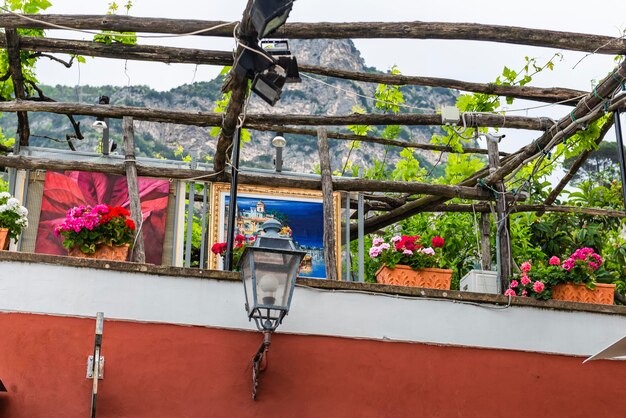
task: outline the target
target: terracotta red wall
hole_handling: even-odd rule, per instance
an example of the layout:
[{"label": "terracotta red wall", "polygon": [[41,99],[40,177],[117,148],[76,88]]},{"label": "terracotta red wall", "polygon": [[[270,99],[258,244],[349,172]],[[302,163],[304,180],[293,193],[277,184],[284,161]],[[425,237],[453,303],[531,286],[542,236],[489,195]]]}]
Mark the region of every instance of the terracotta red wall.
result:
[{"label": "terracotta red wall", "polygon": [[[261,334],[207,328],[111,321],[106,320],[104,328],[105,379],[100,382],[98,417],[394,417],[412,416],[433,417],[592,417],[616,417],[625,410],[624,381],[626,377],[626,361],[600,361],[582,365],[580,358],[519,352],[279,334],[273,336],[268,368],[262,376],[258,400],[252,402],[250,361],[261,340]],[[41,315],[0,313],[0,376],[10,392],[0,394],[0,417],[85,417],[89,415],[91,384],[85,377],[87,357],[93,350],[94,320]]]}]

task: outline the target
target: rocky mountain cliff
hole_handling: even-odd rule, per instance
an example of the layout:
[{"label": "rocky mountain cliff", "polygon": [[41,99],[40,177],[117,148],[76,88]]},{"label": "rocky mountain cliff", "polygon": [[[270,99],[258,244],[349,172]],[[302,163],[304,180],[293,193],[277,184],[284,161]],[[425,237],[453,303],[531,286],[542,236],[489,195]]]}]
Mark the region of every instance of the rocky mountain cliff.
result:
[{"label": "rocky mountain cliff", "polygon": [[[286,85],[280,101],[272,108],[253,94],[248,107],[249,113],[288,113],[326,115],[346,115],[352,113],[353,106],[358,105],[370,112],[376,112],[373,100],[366,99],[374,96],[376,84],[302,75],[302,83]],[[223,79],[219,77],[211,81],[183,85],[166,92],[158,92],[146,86],[115,87],[111,86],[41,86],[47,95],[58,101],[97,103],[99,95],[109,95],[113,104],[183,110],[212,111],[220,97],[220,89]],[[182,146],[186,154],[194,152],[202,156],[213,155],[216,139],[209,134],[210,128],[155,123],[136,121],[135,130],[140,155],[179,159],[181,155],[175,156],[173,151]],[[301,63],[351,70],[376,72],[376,68],[368,68],[351,40],[295,40],[290,42],[291,51]],[[31,117],[31,145],[66,148],[66,144],[42,137],[61,138],[72,131],[65,116],[33,113]],[[316,138],[296,135],[288,135],[284,156],[286,170],[310,172],[316,163]],[[435,109],[441,105],[454,103],[457,93],[449,89],[410,86],[401,87],[406,104],[418,108]],[[251,131],[252,139],[242,147],[242,165],[272,168],[274,151],[269,142],[275,133]],[[90,128],[94,118],[78,117],[82,122],[85,141],[75,141],[78,149],[93,150],[97,148],[99,133]],[[353,152],[351,159],[357,164],[383,158],[384,146],[363,144],[361,149]],[[401,139],[426,143],[433,132],[437,132],[438,128],[417,127],[409,129],[403,128]],[[340,168],[347,155],[348,141],[330,141],[333,169]],[[0,123],[6,135],[12,135],[15,131],[16,116],[12,114],[5,114]],[[121,139],[120,121],[111,121],[111,137],[119,143]],[[422,153],[419,159],[426,165],[437,158],[430,153]],[[392,160],[397,157],[397,149],[390,153]],[[337,130],[347,132],[346,128],[337,126]],[[404,107],[402,112],[411,111]]]}]

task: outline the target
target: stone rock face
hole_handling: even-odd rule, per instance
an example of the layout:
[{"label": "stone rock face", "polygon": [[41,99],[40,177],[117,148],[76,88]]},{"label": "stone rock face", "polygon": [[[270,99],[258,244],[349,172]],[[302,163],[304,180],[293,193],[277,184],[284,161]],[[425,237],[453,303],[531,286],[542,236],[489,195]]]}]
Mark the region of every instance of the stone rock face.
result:
[{"label": "stone rock face", "polygon": [[[381,112],[375,108],[373,99],[377,84],[329,78],[301,73],[302,83],[285,85],[281,99],[273,108],[253,94],[246,110],[251,113],[281,113],[327,115],[347,115],[353,113],[353,106],[359,106],[370,112]],[[184,85],[166,92],[158,92],[146,86],[104,87],[80,86],[76,87],[44,86],[44,91],[51,97],[59,101],[76,101],[95,104],[99,95],[108,94],[112,104],[168,109],[213,111],[220,96],[222,77],[211,81]],[[216,139],[207,128],[136,121],[135,128],[140,155],[173,158],[175,149],[182,147],[183,155],[194,151],[202,157],[214,154]],[[367,66],[351,40],[291,40],[290,49],[300,63],[357,71],[378,71]],[[401,112],[432,112],[443,104],[453,104],[458,95],[456,91],[440,88],[401,86],[406,106]],[[318,163],[316,138],[297,135],[286,135],[287,145],[284,151],[284,170],[311,172]],[[273,169],[274,150],[270,142],[275,133],[251,131],[251,140],[242,147],[242,165]],[[32,114],[31,133],[64,139],[72,130],[66,118],[60,115]],[[384,146],[373,144],[363,144],[351,153],[351,161],[360,165],[376,159],[391,163],[398,158],[398,149],[391,149],[386,154]],[[400,139],[426,143],[438,128],[424,127],[404,127]],[[350,142],[331,140],[332,168],[341,169],[347,156]],[[87,139],[77,142],[78,149],[95,150],[98,134],[89,128],[93,118],[83,118],[83,132]],[[15,115],[6,114],[0,121],[0,125],[7,136],[15,132]],[[41,146],[66,147],[61,143],[54,143],[44,139],[32,138],[30,143]],[[120,121],[111,121],[112,137],[121,141]],[[422,160],[435,161],[439,156],[428,152],[422,152]],[[329,127],[329,129],[347,132],[346,127]],[[371,134],[379,134],[384,127],[377,127]]]}]

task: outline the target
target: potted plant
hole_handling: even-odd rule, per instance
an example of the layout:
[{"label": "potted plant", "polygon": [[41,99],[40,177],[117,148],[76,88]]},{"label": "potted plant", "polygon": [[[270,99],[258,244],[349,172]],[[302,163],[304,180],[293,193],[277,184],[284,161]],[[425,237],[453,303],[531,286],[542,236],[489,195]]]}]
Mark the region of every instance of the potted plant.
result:
[{"label": "potted plant", "polygon": [[561,263],[562,274],[552,278],[552,298],[556,300],[570,301],[588,303],[613,304],[614,300],[614,294],[615,284],[608,284],[596,283],[595,273],[603,263],[603,258],[591,248],[579,248]]},{"label": "potted plant", "polygon": [[452,270],[439,268],[441,263],[441,256],[445,242],[443,238],[439,236],[433,237],[429,247],[425,247],[421,242],[421,238],[418,234],[414,236],[396,235],[391,238],[389,244],[381,237],[375,238],[369,251],[370,258],[381,265],[375,273],[377,283],[441,289],[450,289]]},{"label": "potted plant", "polygon": [[20,204],[18,200],[6,192],[0,192],[0,250],[7,250],[11,239],[17,240],[17,238],[21,233],[23,229],[28,227],[28,222],[27,218],[28,212],[26,208]]},{"label": "potted plant", "polygon": [[522,273],[511,281],[509,288],[505,291],[505,295],[514,296],[528,296],[540,299],[550,299],[588,303],[613,304],[615,284],[596,283],[595,272],[603,263],[602,257],[591,248],[580,248],[562,262],[556,255],[550,258],[547,267],[539,262],[533,267],[528,260],[520,266]]},{"label": "potted plant", "polygon": [[116,207],[101,204],[93,207],[81,205],[69,209],[63,222],[56,226],[54,230],[55,237],[63,237],[63,246],[67,249],[70,256],[79,257],[98,258],[123,261],[127,259],[130,245],[133,241],[136,227],[134,222],[129,218],[130,214],[128,210],[118,206]]}]

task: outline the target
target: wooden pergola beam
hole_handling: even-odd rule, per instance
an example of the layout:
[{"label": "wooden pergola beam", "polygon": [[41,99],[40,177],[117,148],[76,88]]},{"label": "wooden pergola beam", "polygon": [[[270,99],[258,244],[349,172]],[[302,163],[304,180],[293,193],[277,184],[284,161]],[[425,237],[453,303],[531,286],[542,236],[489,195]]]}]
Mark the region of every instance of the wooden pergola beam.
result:
[{"label": "wooden pergola beam", "polygon": [[[428,22],[413,21],[409,22],[288,23],[279,29],[274,36],[279,38],[302,39],[372,39],[376,38],[399,39],[432,39],[484,41],[553,48],[613,55],[618,54],[626,54],[626,40],[607,36],[570,32],[534,29],[520,27],[471,23]],[[41,22],[35,22],[10,14],[0,15],[0,27],[11,28],[38,28],[51,29],[47,23],[85,30],[101,30],[181,34],[193,32],[221,25],[225,26],[198,34],[206,36],[231,37],[235,23],[197,20],[137,17],[118,15],[65,15],[45,14],[28,16]]]},{"label": "wooden pergola beam", "polygon": [[[196,112],[113,105],[96,105],[60,102],[43,102],[23,100],[0,102],[0,112],[12,112],[29,111],[117,118],[131,116],[136,120],[200,126],[222,126],[222,120],[229,121],[226,129],[234,129],[237,121],[235,116],[231,122],[228,111],[224,117],[222,113],[204,112]],[[261,130],[263,126],[272,125],[340,126],[355,125],[388,125],[423,126],[442,126],[441,116],[437,114],[357,114],[334,116],[282,114],[248,114],[243,126]],[[496,127],[545,131],[555,123],[549,118],[526,117],[522,116],[505,116],[497,114],[483,113],[473,113],[471,119],[472,123],[467,125],[474,127]]]},{"label": "wooden pergola beam", "polygon": [[[359,191],[368,192],[377,191],[419,194],[429,194],[434,193],[444,196],[480,200],[493,200],[493,195],[486,191],[472,187],[453,186],[415,182],[387,181],[347,178],[333,178],[332,183],[332,189],[338,191]],[[112,164],[18,156],[0,156],[0,166],[34,170],[55,170],[59,171],[72,170],[118,174],[125,174],[125,168],[124,163],[116,163]],[[239,173],[239,183],[245,184],[322,190],[321,180],[283,174],[260,174]],[[136,169],[138,175],[142,176],[202,181],[213,182],[220,173],[213,171],[195,170],[157,166],[146,166],[137,162]]]},{"label": "wooden pergola beam", "polygon": [[[552,205],[560,194],[585,162],[590,155],[594,150],[592,149],[583,151],[572,165],[570,169],[557,185],[553,189],[544,201],[544,205]],[[612,119],[605,123],[602,127],[595,142],[597,147],[603,140],[606,135],[615,122]]]},{"label": "wooden pergola beam", "polygon": [[[248,92],[248,80],[243,76],[236,72],[231,68],[222,87],[222,93],[230,92],[231,96],[225,111],[220,125],[221,127],[217,140],[216,148],[214,156],[214,171],[219,174],[220,178],[225,178],[225,174],[227,154],[231,146],[237,130],[240,127],[239,118],[243,111]],[[254,0],[248,0],[240,25],[237,30],[237,35],[241,43],[249,42],[248,39],[254,39],[257,35],[250,19],[250,13]],[[239,45],[235,54],[234,60],[235,62],[245,49]]]},{"label": "wooden pergola beam", "polygon": [[[368,135],[364,136],[334,132],[327,132],[327,137],[334,139],[352,141],[359,141],[369,143],[376,143],[381,145],[408,148],[413,148],[431,151],[454,153],[459,153],[450,146],[437,145],[394,140],[390,140],[383,138],[370,136]],[[270,131],[295,134],[302,135],[315,136],[317,130],[287,126],[260,124],[248,125],[248,129],[263,131]],[[487,150],[475,147],[462,147],[462,153],[487,154]],[[502,157],[510,154],[504,152],[499,152]]]},{"label": "wooden pergola beam", "polygon": [[[481,178],[488,185],[492,185],[501,180],[515,169],[529,159],[537,156],[540,151],[549,152],[548,146],[556,134],[562,135],[561,141],[573,134],[578,130],[584,128],[577,121],[588,115],[592,109],[600,104],[604,100],[612,96],[626,78],[626,61],[625,61],[598,84],[593,93],[585,96],[570,113],[562,118],[541,136],[530,144],[522,148],[518,151],[503,159],[501,167],[492,173],[487,169],[483,169],[458,184],[462,186],[475,186]],[[407,218],[417,213],[423,212],[446,202],[449,198],[434,196],[427,196],[394,209],[388,213],[367,219],[365,223],[365,232],[370,233]],[[591,123],[602,115],[599,113],[584,122]]]},{"label": "wooden pergola beam", "polygon": [[[22,48],[35,52],[75,54],[96,57],[154,62],[227,66],[233,64],[232,52],[147,45],[105,44],[96,42],[49,38],[29,37],[21,37]],[[450,88],[464,91],[498,95],[549,103],[562,102],[566,104],[574,104],[579,97],[587,93],[583,91],[556,87],[507,86],[490,83],[476,83],[444,78],[400,75],[349,71],[299,63],[300,72],[357,81],[395,85],[411,85]],[[6,47],[4,39],[0,38],[0,47]]]},{"label": "wooden pergola beam", "polygon": [[368,73],[301,64],[298,69],[302,72],[357,81],[387,84],[392,85],[411,85],[437,87],[456,89],[463,91],[489,94],[550,103],[561,102],[566,105],[573,105],[580,97],[589,93],[584,91],[564,88],[521,86],[512,86],[498,85],[494,83],[476,83],[444,78],[413,76],[394,74]]},{"label": "wooden pergola beam", "polygon": [[[24,79],[20,55],[20,38],[15,29],[5,29],[6,47],[10,72],[14,90],[15,97],[17,100],[26,98]],[[28,115],[26,111],[17,112],[18,122],[17,130],[19,146],[29,146],[30,129]]]}]

